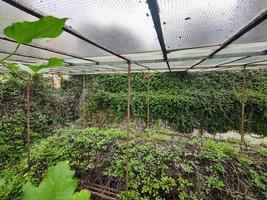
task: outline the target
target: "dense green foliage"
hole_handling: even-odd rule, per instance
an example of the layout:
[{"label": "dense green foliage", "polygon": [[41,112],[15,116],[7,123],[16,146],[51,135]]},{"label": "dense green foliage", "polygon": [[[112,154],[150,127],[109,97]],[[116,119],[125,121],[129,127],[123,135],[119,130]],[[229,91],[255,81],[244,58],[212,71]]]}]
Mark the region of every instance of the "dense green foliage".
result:
[{"label": "dense green foliage", "polygon": [[[12,76],[7,75],[0,77],[0,116],[1,114],[0,123],[0,170],[7,165],[11,165],[18,161],[21,155],[25,152],[26,138],[26,121],[25,117],[26,109],[26,91],[27,83],[19,78],[15,78]],[[53,129],[64,122],[62,113],[65,109],[64,98],[61,97],[61,91],[54,88],[48,79],[40,76],[33,77],[33,82],[31,86],[31,110],[30,117],[31,123],[30,123],[32,139],[32,144],[36,140],[47,137]]]},{"label": "dense green foliage", "polygon": [[[209,139],[193,138],[187,138],[183,136],[173,136],[156,132],[152,135],[150,132],[145,134],[132,132],[130,156],[130,174],[129,191],[130,199],[134,200],[145,199],[195,199],[257,199],[261,200],[266,199],[267,195],[266,180],[267,180],[266,155],[261,155],[257,152],[264,152],[262,146],[249,146],[240,153],[238,143],[217,142]],[[52,136],[37,143],[33,146],[32,159],[34,161],[31,172],[27,173],[26,161],[22,160],[20,163],[3,171],[0,176],[5,181],[0,191],[0,198],[4,200],[15,200],[20,199],[22,193],[21,189],[23,184],[30,181],[36,184],[40,183],[46,169],[60,161],[69,160],[71,166],[75,169],[76,175],[80,180],[78,190],[85,188],[91,184],[97,184],[109,186],[120,191],[120,199],[125,199],[124,185],[125,155],[125,139],[126,133],[117,129],[102,130],[94,128],[83,130],[79,130],[72,128],[58,130],[58,132]]]},{"label": "dense green foliage", "polygon": [[[239,72],[230,72],[214,73],[182,73],[150,74],[150,112],[151,120],[155,122],[161,120],[176,129],[182,132],[191,132],[194,128],[206,130],[209,132],[223,132],[231,130],[239,130],[240,124],[240,119],[242,87],[242,74]],[[106,126],[115,122],[121,122],[126,117],[127,97],[127,75],[100,75],[98,76],[87,76],[87,85],[89,92],[87,92],[87,102],[86,109],[88,122],[94,125],[102,125]],[[247,132],[253,132],[259,134],[267,135],[267,70],[249,71],[248,82],[248,97],[246,109],[246,123],[245,128]],[[146,121],[147,113],[147,81],[143,74],[134,74],[132,82],[133,97],[132,98],[132,115],[136,120],[139,119]],[[63,87],[71,89],[82,88],[74,83],[81,82],[81,77],[77,76],[64,82]]]}]

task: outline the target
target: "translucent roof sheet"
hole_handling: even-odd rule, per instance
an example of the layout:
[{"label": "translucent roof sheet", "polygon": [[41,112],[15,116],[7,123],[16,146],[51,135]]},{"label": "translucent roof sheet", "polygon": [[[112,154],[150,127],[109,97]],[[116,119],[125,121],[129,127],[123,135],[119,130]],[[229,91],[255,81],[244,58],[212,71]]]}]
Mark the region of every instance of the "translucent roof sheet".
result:
[{"label": "translucent roof sheet", "polygon": [[227,39],[229,38],[254,18],[267,7],[267,0],[199,0],[158,0],[163,32],[167,49],[172,49],[194,47],[210,45],[215,45],[223,43]]},{"label": "translucent roof sheet", "polygon": [[[16,53],[21,54],[27,56],[32,56],[38,58],[43,58],[48,59],[52,57],[67,58],[69,57],[58,54],[47,51],[34,48],[23,45],[18,49],[18,52]],[[11,42],[3,40],[0,39],[0,51],[4,52],[8,52],[8,53],[12,52],[15,48],[16,47],[16,43]]]},{"label": "translucent roof sheet", "polygon": [[257,62],[258,63],[260,61],[267,61],[267,56],[253,56],[255,57],[251,57],[237,61],[230,63],[232,64],[227,64],[224,66],[239,65],[244,65],[244,64]]},{"label": "translucent roof sheet", "polygon": [[70,26],[92,40],[119,53],[124,53],[145,51],[160,50],[157,38],[156,32],[154,31],[153,24],[148,7],[145,0],[76,0],[75,1],[69,0],[52,0],[48,1],[32,0],[18,0],[25,5],[38,10],[49,15],[53,15],[59,17],[68,17],[69,19],[66,25]]},{"label": "translucent roof sheet", "polygon": [[212,67],[220,65],[224,65],[222,64],[227,63],[241,58],[243,57],[229,57],[231,58],[226,58],[210,59],[206,60],[195,67],[195,69],[199,68],[208,67]]},{"label": "translucent roof sheet", "polygon": [[[63,58],[65,62],[64,66],[51,69],[46,73],[78,74],[89,73],[127,73],[128,60],[131,64],[132,72],[145,72],[149,71],[160,72],[178,71],[199,72],[218,70],[240,70],[245,63],[249,69],[267,68],[267,21],[263,21],[267,18],[267,0],[131,0],[15,0],[11,1],[0,1],[0,59],[13,51],[16,45],[13,41],[7,41],[3,33],[4,28],[14,22],[27,20],[32,21],[37,19],[33,13],[37,13],[44,16],[49,15],[68,18],[65,31],[61,36],[55,39],[34,40],[31,46],[22,45],[17,53],[8,60],[25,65],[31,63],[45,63],[51,57]],[[74,31],[88,40],[86,41],[70,33]],[[7,70],[0,66],[0,72]],[[94,42],[98,45],[93,45],[90,41]],[[170,71],[168,67],[167,62],[169,63]],[[28,8],[27,12],[23,8]],[[159,19],[154,17],[159,15]],[[217,52],[220,47],[224,47]]]},{"label": "translucent roof sheet", "polygon": [[240,38],[235,42],[235,44],[244,43],[249,43],[262,42],[266,42],[267,40],[267,33],[266,35],[267,29],[267,21],[264,21],[252,30],[247,33]]},{"label": "translucent roof sheet", "polygon": [[[110,54],[102,50],[84,42],[81,40],[67,33],[63,32],[58,38],[54,39],[37,40],[33,41],[33,44],[39,45],[57,50],[62,51],[69,53],[73,53],[79,56],[89,56],[110,55]],[[3,35],[3,28],[17,21],[33,21],[38,19],[24,12],[23,12],[4,2],[0,1],[0,10],[1,8],[0,17],[1,21],[0,26],[0,35],[4,36]]]}]

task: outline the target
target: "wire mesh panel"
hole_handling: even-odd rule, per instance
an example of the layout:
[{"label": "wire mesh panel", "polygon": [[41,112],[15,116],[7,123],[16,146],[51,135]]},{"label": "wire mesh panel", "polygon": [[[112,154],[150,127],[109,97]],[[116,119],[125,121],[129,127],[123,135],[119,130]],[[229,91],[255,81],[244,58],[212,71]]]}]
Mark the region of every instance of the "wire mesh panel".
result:
[{"label": "wire mesh panel", "polygon": [[85,0],[52,0],[48,1],[32,0],[20,0],[17,2],[20,2],[27,6],[38,10],[46,14],[61,17],[65,17],[69,18],[67,25],[73,28],[97,43],[115,51],[119,53],[124,53],[145,51],[158,50],[160,49],[150,13],[146,0]]},{"label": "wire mesh panel", "polygon": [[267,0],[225,0],[221,1],[209,0],[158,0],[163,33],[167,50],[168,49],[172,49],[203,46],[208,45],[220,44],[222,43],[232,36],[248,23],[267,7]]}]

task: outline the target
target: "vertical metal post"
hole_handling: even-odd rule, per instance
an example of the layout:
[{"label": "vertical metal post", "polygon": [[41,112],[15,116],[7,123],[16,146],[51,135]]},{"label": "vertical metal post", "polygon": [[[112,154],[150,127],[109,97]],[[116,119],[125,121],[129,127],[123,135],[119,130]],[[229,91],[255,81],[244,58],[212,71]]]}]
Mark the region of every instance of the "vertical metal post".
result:
[{"label": "vertical metal post", "polygon": [[150,126],[150,74],[148,69],[147,84],[147,128],[151,127]]},{"label": "vertical metal post", "polygon": [[244,65],[243,74],[243,83],[242,92],[241,109],[241,121],[240,128],[241,142],[243,143],[245,142],[244,135],[245,134],[244,127],[245,110],[245,106],[247,99],[247,72],[246,65]]},{"label": "vertical metal post", "polygon": [[128,200],[128,196],[129,178],[129,167],[130,157],[129,153],[130,145],[130,126],[131,120],[130,116],[131,104],[131,64],[132,63],[128,62],[128,86],[127,109],[127,136],[126,153],[126,186],[126,196],[127,200]]},{"label": "vertical metal post", "polygon": [[85,74],[83,74],[83,84],[82,99],[82,127],[84,130],[85,126]]},{"label": "vertical metal post", "polygon": [[27,158],[28,166],[28,170],[29,172],[31,167],[30,150],[30,102],[31,104],[30,100],[30,96],[32,80],[32,76],[30,74],[29,79],[27,82],[26,95],[26,127],[27,137],[26,135],[27,139]]}]

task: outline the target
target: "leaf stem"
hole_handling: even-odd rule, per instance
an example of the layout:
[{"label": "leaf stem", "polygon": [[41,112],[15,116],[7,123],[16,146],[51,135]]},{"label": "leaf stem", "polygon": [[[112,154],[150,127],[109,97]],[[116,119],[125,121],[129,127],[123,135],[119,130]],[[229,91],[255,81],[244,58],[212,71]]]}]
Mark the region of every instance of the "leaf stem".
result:
[{"label": "leaf stem", "polygon": [[3,61],[9,58],[14,55],[17,51],[21,44],[19,43],[18,43],[14,51],[10,54],[2,59],[0,60]]},{"label": "leaf stem", "polygon": [[22,76],[22,75],[18,73],[10,67],[8,66],[7,62],[3,61],[5,60],[0,60],[0,64],[1,64],[12,72],[17,76],[24,80],[28,79],[24,76]]}]

